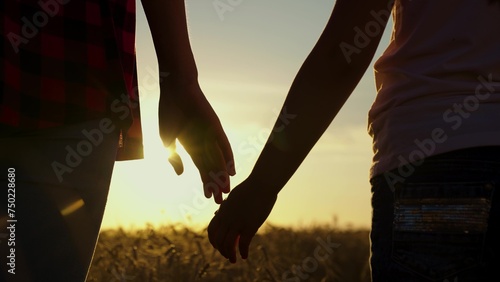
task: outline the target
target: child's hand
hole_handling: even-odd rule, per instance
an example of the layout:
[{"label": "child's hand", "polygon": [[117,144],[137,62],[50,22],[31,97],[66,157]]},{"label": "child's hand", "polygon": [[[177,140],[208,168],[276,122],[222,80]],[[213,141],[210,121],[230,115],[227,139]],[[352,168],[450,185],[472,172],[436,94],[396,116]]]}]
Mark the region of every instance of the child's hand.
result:
[{"label": "child's hand", "polygon": [[257,231],[267,218],[271,211],[277,199],[277,195],[272,193],[266,193],[265,187],[257,187],[258,184],[247,179],[233,189],[226,200],[222,203],[208,227],[208,234],[211,245],[234,264],[236,261],[236,247],[239,246],[239,251],[243,260],[248,257],[250,243]]}]

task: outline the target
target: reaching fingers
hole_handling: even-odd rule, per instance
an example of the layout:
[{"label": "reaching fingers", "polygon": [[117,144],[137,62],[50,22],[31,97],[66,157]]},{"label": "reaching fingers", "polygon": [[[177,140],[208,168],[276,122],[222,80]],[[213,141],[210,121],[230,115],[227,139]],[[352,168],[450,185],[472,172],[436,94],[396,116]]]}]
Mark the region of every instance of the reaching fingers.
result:
[{"label": "reaching fingers", "polygon": [[210,198],[212,194],[210,190],[214,188],[212,184],[210,184],[210,175],[209,175],[207,167],[202,154],[198,153],[194,153],[188,149],[188,153],[189,153],[193,161],[199,172],[202,182],[205,197]]},{"label": "reaching fingers", "polygon": [[214,201],[218,204],[221,204],[223,200],[222,193],[221,193],[218,185],[211,180],[206,180],[208,181],[203,181],[204,183],[204,193],[206,198],[210,198],[213,194],[214,197]]},{"label": "reaching fingers", "polygon": [[223,200],[222,193],[223,192],[227,193],[229,189],[229,176],[225,170],[220,168],[215,167],[208,162],[204,152],[200,154],[191,154],[192,159],[199,171],[203,186],[204,194],[206,198],[210,198],[213,194],[216,203],[220,204]]},{"label": "reaching fingers", "polygon": [[237,260],[237,252],[238,248],[242,259],[248,259],[249,247],[255,232],[239,232],[238,223],[232,223],[228,229],[226,225],[221,225],[221,215],[216,214],[208,226],[208,234],[209,240],[212,246],[219,251],[221,255],[228,259],[231,263],[235,263]]},{"label": "reaching fingers", "polygon": [[247,232],[242,232],[239,239],[239,251],[242,258],[243,259],[247,259],[248,257],[249,251],[249,247],[252,239],[255,234],[256,233],[251,234],[245,233]]},{"label": "reaching fingers", "polygon": [[182,160],[178,154],[176,150],[176,147],[175,142],[172,142],[170,146],[167,148],[169,151],[169,155],[168,160],[169,162],[172,166],[177,175],[181,175],[183,173],[184,169],[183,165]]},{"label": "reaching fingers", "polygon": [[238,240],[239,234],[238,230],[235,225],[227,227],[227,225],[223,226],[219,225],[211,239],[212,246],[219,251],[222,256],[226,258],[232,263],[236,263],[236,248],[238,244]]},{"label": "reaching fingers", "polygon": [[218,143],[215,142],[205,143],[206,165],[211,181],[215,183],[218,187],[218,194],[225,193],[229,193],[230,189],[230,183],[229,174],[227,170],[228,164],[228,160],[224,156],[222,151]]},{"label": "reaching fingers", "polygon": [[216,249],[216,235],[218,231],[219,227],[219,218],[217,215],[217,210],[214,217],[209,224],[207,229],[209,242],[210,242],[212,246]]},{"label": "reaching fingers", "polygon": [[209,198],[213,195],[216,203],[220,204],[223,199],[223,193],[228,193],[230,190],[230,182],[229,175],[226,169],[225,161],[220,149],[216,143],[210,143],[205,145],[203,149],[197,154],[191,154],[192,158],[200,173],[203,184],[204,191],[207,198]]},{"label": "reaching fingers", "polygon": [[221,242],[222,249],[224,250],[225,255],[226,259],[227,257],[231,263],[235,263],[236,261],[236,251],[238,243],[239,235],[239,231],[236,229],[230,229],[227,234],[226,237],[223,242]]}]

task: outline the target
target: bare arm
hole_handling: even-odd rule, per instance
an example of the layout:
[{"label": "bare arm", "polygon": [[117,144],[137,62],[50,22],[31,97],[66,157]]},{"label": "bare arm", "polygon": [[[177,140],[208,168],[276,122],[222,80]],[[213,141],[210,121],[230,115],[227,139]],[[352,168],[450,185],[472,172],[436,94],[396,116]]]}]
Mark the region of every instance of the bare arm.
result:
[{"label": "bare arm", "polygon": [[[229,183],[229,175],[235,175],[233,155],[231,148],[218,117],[204,95],[198,83],[198,74],[194,57],[191,48],[188,32],[184,0],[142,0],[143,7],[147,18],[152,36],[157,57],[160,74],[159,128],[160,135],[165,146],[171,149],[172,155],[169,160],[178,175],[184,171],[182,161],[175,151],[175,141],[178,140],[188,152],[199,171],[203,184],[206,198],[213,195],[217,203],[222,202],[222,193],[228,193],[230,188]],[[219,181],[221,177],[227,181]],[[215,174],[218,179],[213,179]]]},{"label": "bare arm", "polygon": [[182,82],[189,83],[197,82],[198,73],[189,38],[184,0],[142,0],[142,4],[146,15],[153,40],[158,62],[160,72],[167,72],[176,77],[182,78]]},{"label": "bare arm", "polygon": [[[264,148],[250,176],[259,182],[266,183],[265,187],[261,186],[254,189],[268,189],[277,194],[290,178],[325,131],[351,94],[366,71],[372,60],[382,35],[385,26],[380,26],[380,31],[365,48],[359,48],[360,54],[353,53],[347,58],[340,47],[343,42],[356,47],[354,41],[356,34],[355,28],[359,28],[364,31],[366,23],[373,22],[380,24],[371,16],[371,11],[388,10],[388,0],[338,0],[330,19],[322,35],[298,72],[286,98],[282,111],[296,115],[288,124],[283,124],[281,120],[277,120],[275,127],[281,129],[274,132],[271,139]],[[279,172],[271,168],[280,167]]]},{"label": "bare arm", "polygon": [[388,14],[392,7],[388,0],[337,0],[336,4],[328,23],[317,43],[301,67],[294,80],[283,106],[282,111],[296,116],[287,124],[278,119],[273,132],[259,157],[255,166],[249,177],[233,190],[210,224],[208,232],[212,245],[233,262],[236,261],[235,249],[238,239],[241,256],[245,258],[248,254],[248,248],[251,240],[274,206],[278,193],[292,176],[313,147],[325,131],[359,82],[372,60],[387,22],[379,24],[380,32],[371,38],[368,44],[347,58],[341,48],[345,43],[355,46],[356,28],[363,30],[369,22],[376,22],[371,11],[378,12],[384,10]]}]

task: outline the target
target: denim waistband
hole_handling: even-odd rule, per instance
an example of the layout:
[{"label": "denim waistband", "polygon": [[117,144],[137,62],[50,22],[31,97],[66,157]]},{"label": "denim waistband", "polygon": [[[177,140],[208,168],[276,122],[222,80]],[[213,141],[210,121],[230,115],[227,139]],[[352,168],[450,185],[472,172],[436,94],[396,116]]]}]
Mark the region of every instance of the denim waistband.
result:
[{"label": "denim waistband", "polygon": [[500,179],[500,146],[487,146],[485,147],[477,147],[458,150],[429,157],[418,163],[411,163],[398,168],[373,177],[370,181],[373,186],[379,186],[384,182],[392,184],[410,181],[416,182],[433,180],[446,181],[460,181],[477,179],[479,180],[485,177]]}]

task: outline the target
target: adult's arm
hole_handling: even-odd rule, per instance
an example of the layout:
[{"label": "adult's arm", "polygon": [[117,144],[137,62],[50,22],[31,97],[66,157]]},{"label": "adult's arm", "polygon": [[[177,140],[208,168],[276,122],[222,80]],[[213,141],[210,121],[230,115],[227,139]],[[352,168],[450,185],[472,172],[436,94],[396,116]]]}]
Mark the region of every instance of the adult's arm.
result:
[{"label": "adult's arm", "polygon": [[172,155],[169,159],[177,174],[181,174],[183,170],[183,163],[175,149],[176,139],[180,142],[189,154],[199,171],[207,199],[213,194],[217,203],[222,202],[222,193],[228,193],[230,189],[229,175],[235,175],[233,153],[219,119],[200,88],[198,81],[198,73],[189,38],[184,0],[141,0],[148,21],[157,57],[160,76],[159,131],[163,144],[171,150]]}]

